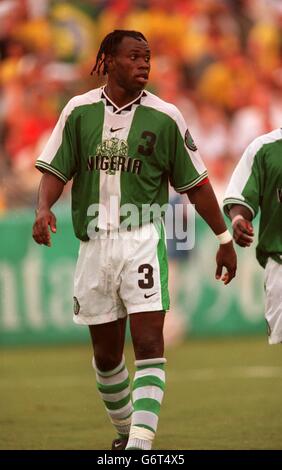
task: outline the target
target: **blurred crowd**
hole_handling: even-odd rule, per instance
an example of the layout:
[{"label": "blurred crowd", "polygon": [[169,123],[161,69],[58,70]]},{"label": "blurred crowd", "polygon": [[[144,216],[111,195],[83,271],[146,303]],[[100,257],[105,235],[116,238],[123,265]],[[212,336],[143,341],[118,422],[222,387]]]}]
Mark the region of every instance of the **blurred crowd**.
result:
[{"label": "blurred crowd", "polygon": [[181,110],[208,169],[219,199],[234,166],[247,144],[255,137],[282,125],[282,75],[281,50],[282,0],[39,0],[0,0],[0,214],[14,208],[26,206],[34,207],[40,174],[34,167],[34,163],[55,124],[61,109],[71,97],[103,84],[104,77],[90,76],[100,42],[107,33],[114,29],[133,29],[141,31],[148,39],[152,52],[152,69],[149,89],[162,98],[176,104]]}]

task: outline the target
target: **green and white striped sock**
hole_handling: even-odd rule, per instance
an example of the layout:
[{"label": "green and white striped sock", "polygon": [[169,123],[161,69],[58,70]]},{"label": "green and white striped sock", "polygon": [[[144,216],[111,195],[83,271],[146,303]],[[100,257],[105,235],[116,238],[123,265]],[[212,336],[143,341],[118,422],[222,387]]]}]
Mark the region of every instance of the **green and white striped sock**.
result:
[{"label": "green and white striped sock", "polygon": [[161,404],[163,397],[165,385],[165,376],[164,365],[166,362],[166,358],[152,358],[154,359],[138,360],[134,362],[137,367],[134,379],[133,386],[133,408],[132,421],[129,438],[126,449],[134,449],[151,450],[152,444],[156,432]]},{"label": "green and white striped sock", "polygon": [[128,371],[126,367],[124,357],[121,363],[113,370],[105,372],[98,369],[93,357],[93,367],[96,372],[97,385],[99,393],[104,402],[107,412],[112,423],[121,437],[128,437],[131,423],[131,417],[133,409],[130,393],[130,383]]}]

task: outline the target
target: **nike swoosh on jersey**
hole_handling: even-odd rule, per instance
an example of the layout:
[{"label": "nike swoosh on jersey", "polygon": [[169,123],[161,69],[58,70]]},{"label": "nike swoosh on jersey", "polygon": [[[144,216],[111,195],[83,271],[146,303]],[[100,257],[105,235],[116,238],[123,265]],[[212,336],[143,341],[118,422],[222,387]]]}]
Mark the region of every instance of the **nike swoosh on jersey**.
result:
[{"label": "nike swoosh on jersey", "polygon": [[156,292],[152,294],[144,294],[144,298],[149,298],[155,295],[157,292]]},{"label": "nike swoosh on jersey", "polygon": [[123,129],[123,127],[117,128],[112,128],[111,126],[110,131],[111,132],[115,132],[119,130]]}]

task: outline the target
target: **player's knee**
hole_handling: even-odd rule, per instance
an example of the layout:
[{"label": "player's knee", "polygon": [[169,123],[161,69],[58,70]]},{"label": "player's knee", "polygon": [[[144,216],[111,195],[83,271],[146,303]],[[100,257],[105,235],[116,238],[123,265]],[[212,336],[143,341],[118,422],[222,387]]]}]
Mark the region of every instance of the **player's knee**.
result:
[{"label": "player's knee", "polygon": [[117,355],[109,354],[102,354],[98,352],[95,352],[94,356],[97,369],[100,371],[106,372],[110,371],[114,369],[121,363],[122,359],[122,355],[116,354]]},{"label": "player's knee", "polygon": [[149,359],[157,357],[162,357],[164,353],[164,349],[163,338],[153,335],[148,337],[137,339],[134,343],[134,347],[136,359]]}]

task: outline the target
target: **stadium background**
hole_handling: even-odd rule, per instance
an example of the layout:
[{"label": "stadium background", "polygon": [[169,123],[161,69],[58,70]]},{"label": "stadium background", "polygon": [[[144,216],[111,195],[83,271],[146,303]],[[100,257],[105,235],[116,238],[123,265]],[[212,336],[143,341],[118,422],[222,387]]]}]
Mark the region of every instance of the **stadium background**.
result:
[{"label": "stadium background", "polygon": [[[282,108],[281,26],[282,22],[282,2],[278,0],[134,0],[42,1],[28,0],[1,0],[0,5],[0,344],[1,395],[0,448],[107,448],[106,436],[109,431],[101,405],[97,397],[89,359],[91,355],[87,330],[72,325],[72,281],[77,245],[72,233],[69,211],[69,185],[55,211],[58,217],[58,230],[51,250],[34,245],[30,235],[40,174],[34,169],[34,162],[49,135],[64,104],[73,96],[100,85],[102,81],[89,76],[101,39],[114,28],[141,30],[149,40],[153,55],[150,89],[164,99],[175,103],[181,110],[208,168],[210,177],[220,203],[228,179],[244,148],[256,136],[281,126]],[[214,258],[216,240],[201,220],[196,220],[196,247],[186,256],[177,256],[170,250],[172,310],[168,317],[166,332],[168,363],[168,396],[165,403],[157,445],[161,448],[281,448],[282,419],[277,391],[281,385],[282,371],[279,348],[267,348],[263,315],[263,272],[254,259],[254,249],[238,251],[239,265],[237,278],[226,288],[214,281]],[[46,432],[44,439],[39,431],[43,425]],[[83,396],[86,404],[79,407]],[[98,438],[94,429],[101,429]],[[187,386],[189,400],[184,392]]]}]

